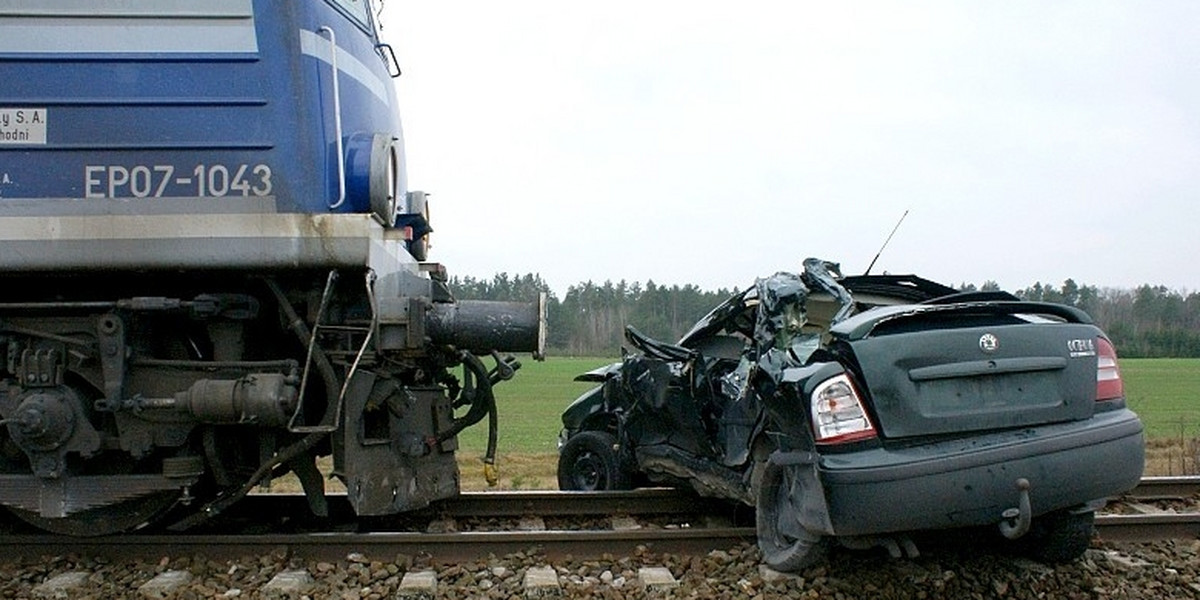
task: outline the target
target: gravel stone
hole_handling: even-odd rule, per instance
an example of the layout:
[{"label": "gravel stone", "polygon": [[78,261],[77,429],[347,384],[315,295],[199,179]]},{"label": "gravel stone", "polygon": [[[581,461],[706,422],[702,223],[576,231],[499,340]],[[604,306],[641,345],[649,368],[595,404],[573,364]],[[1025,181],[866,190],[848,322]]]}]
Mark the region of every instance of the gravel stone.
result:
[{"label": "gravel stone", "polygon": [[33,589],[33,594],[40,598],[67,598],[72,591],[80,587],[86,583],[90,574],[85,571],[72,571],[53,576]]},{"label": "gravel stone", "polygon": [[458,531],[456,520],[447,518],[431,521],[426,528],[426,533],[436,534],[447,533],[453,533]]},{"label": "gravel stone", "polygon": [[624,531],[641,529],[642,525],[634,518],[629,516],[613,516],[610,521],[610,526],[613,531]]},{"label": "gravel stone", "polygon": [[398,598],[408,598],[420,600],[432,599],[436,595],[438,584],[438,578],[434,571],[407,572],[399,584]]},{"label": "gravel stone", "polygon": [[678,583],[668,568],[660,567],[643,567],[638,569],[638,579],[646,591],[652,593],[665,592],[678,587]]},{"label": "gravel stone", "polygon": [[[555,596],[604,600],[652,597],[638,586],[638,575],[648,568],[668,569],[679,585],[662,596],[673,599],[770,600],[818,598],[836,600],[936,600],[967,599],[1038,600],[1043,599],[1114,600],[1132,598],[1179,600],[1200,598],[1200,541],[1187,539],[1137,544],[1096,542],[1078,561],[1055,565],[1040,563],[961,535],[961,541],[921,545],[921,557],[894,560],[881,550],[855,551],[833,547],[827,561],[795,574],[779,574],[763,567],[757,548],[746,544],[698,555],[662,554],[644,547],[628,556],[611,555],[584,560],[547,557],[531,551],[455,564],[438,564],[426,556],[398,556],[390,560],[364,555],[359,563],[347,559],[335,562],[306,561],[275,552],[215,562],[197,556],[157,558],[147,561],[56,555],[38,560],[0,558],[0,598],[143,599],[138,586],[172,570],[189,573],[192,579],[172,593],[171,599],[270,598],[269,583],[280,574],[299,570],[311,575],[309,587],[288,597],[299,599],[389,600],[401,597],[402,577],[427,570],[438,580],[430,599],[515,600],[531,596],[524,585],[530,573],[545,573]],[[34,591],[54,578],[75,572],[73,588],[61,596]]]},{"label": "gravel stone", "polygon": [[139,587],[140,594],[146,598],[167,598],[178,591],[193,580],[193,576],[190,572],[181,570],[169,570],[160,573]]},{"label": "gravel stone", "polygon": [[546,531],[546,524],[544,519],[539,516],[527,516],[521,518],[518,522],[516,528],[519,531]]},{"label": "gravel stone", "polygon": [[788,581],[796,581],[803,582],[803,577],[797,574],[791,573],[785,573],[777,571],[765,565],[759,565],[759,576],[764,582],[771,583],[776,583]]},{"label": "gravel stone", "polygon": [[270,579],[263,589],[264,593],[270,596],[296,596],[306,593],[314,585],[314,580],[307,570],[291,570],[280,572]]}]

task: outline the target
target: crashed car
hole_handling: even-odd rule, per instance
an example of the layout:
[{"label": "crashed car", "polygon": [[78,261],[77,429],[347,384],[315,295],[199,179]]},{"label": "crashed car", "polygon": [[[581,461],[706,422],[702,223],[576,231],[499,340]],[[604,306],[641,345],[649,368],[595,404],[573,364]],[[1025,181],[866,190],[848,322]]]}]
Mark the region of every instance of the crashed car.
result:
[{"label": "crashed car", "polygon": [[1144,464],[1143,426],[1127,407],[1113,344],[1083,311],[1065,305],[1024,301],[1004,292],[962,292],[913,275],[842,276],[833,263],[809,258],[802,274],[778,273],[718,305],[675,344],[656,341],[629,327],[626,338],[636,352],[578,379],[601,383],[564,410],[558,469],[559,487],[566,490],[614,490],[646,485],[672,485],[754,506],[763,561],[777,570],[793,571],[820,561],[833,540],[853,548],[882,546],[895,556],[916,555],[913,531],[987,526],[1037,559],[1058,562],[1076,559],[1089,545],[1095,509],[1138,483]]}]

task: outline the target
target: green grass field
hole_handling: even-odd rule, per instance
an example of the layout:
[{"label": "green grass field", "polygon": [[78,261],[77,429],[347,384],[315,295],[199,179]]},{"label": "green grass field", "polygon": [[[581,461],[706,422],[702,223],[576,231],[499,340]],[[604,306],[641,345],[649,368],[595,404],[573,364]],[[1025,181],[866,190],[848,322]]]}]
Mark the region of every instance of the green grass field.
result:
[{"label": "green grass field", "polygon": [[1149,438],[1155,440],[1169,439],[1188,440],[1200,437],[1200,359],[1122,359],[1120,363],[1128,404],[1143,420]]},{"label": "green grass field", "polygon": [[[513,379],[499,384],[495,389],[498,406],[498,448],[497,470],[500,478],[499,489],[556,489],[557,440],[561,427],[561,412],[571,401],[596,384],[574,381],[574,376],[616,361],[612,358],[588,358],[554,357],[539,363],[525,356],[520,358],[522,366]],[[486,450],[487,430],[486,420],[459,434],[460,449],[457,454],[463,490],[477,490],[488,489],[483,477],[481,460]]]},{"label": "green grass field", "polygon": [[[527,357],[521,357],[522,366],[513,379],[496,385],[495,392],[497,397],[499,425],[498,446],[500,451],[532,454],[556,452],[557,437],[561,428],[560,414],[567,405],[583,392],[595,386],[595,383],[575,382],[574,377],[587,371],[617,361],[611,358],[585,358],[553,357],[539,363]],[[459,435],[460,446],[473,456],[482,455],[486,445],[487,431],[486,420]]]},{"label": "green grass field", "polygon": [[[499,410],[498,464],[504,489],[552,489],[556,486],[554,471],[557,437],[561,428],[560,414],[567,404],[595,384],[572,381],[576,375],[615,361],[611,358],[552,357],[540,363],[523,356],[522,365],[515,378],[496,387]],[[1151,449],[1148,453],[1148,474],[1184,474],[1200,469],[1200,359],[1124,359],[1120,362],[1128,402],[1145,423]],[[482,489],[480,461],[486,446],[486,425],[484,421],[460,434],[459,462],[462,468],[464,489]]]}]

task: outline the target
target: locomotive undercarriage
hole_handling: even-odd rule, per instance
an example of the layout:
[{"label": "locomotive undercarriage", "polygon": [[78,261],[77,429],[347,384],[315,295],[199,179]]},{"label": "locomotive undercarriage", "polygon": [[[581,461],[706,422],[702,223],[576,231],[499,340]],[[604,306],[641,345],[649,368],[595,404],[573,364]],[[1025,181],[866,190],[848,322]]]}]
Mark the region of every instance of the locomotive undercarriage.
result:
[{"label": "locomotive undercarriage", "polygon": [[[441,283],[413,276],[419,293],[379,298],[371,270],[343,269],[286,273],[117,273],[18,277],[6,280],[0,308],[0,459],[0,505],[41,529],[72,535],[102,535],[160,523],[183,529],[214,515],[259,485],[290,471],[296,474],[316,515],[325,513],[324,476],[317,468],[317,457],[333,454],[333,476],[342,480],[359,515],[380,515],[416,508],[458,492],[455,434],[495,410],[491,385],[511,373],[515,361],[499,358],[490,372],[473,353],[508,345],[511,350],[535,350],[488,325],[497,307],[454,301]],[[537,308],[518,333],[540,335]],[[455,408],[465,406],[468,414],[455,418]]]}]

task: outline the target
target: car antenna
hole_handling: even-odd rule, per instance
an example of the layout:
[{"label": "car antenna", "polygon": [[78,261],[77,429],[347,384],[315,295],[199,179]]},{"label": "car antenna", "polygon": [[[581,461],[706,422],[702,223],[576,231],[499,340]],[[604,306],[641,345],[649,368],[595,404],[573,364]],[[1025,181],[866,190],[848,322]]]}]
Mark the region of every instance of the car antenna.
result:
[{"label": "car antenna", "polygon": [[864,275],[868,275],[878,259],[909,212],[907,208],[885,240],[883,244],[873,259],[864,273]]}]

